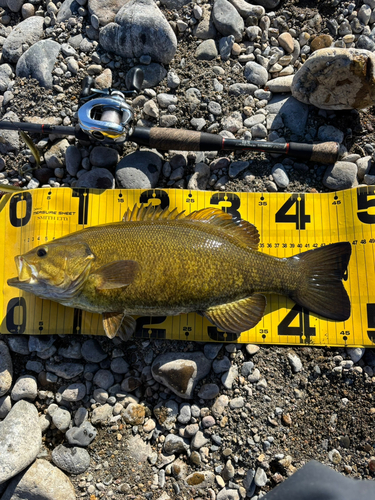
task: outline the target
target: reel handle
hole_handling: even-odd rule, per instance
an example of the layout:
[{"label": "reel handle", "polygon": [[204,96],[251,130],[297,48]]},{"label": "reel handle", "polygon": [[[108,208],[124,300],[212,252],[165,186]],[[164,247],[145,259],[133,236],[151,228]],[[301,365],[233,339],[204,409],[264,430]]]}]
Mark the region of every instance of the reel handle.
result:
[{"label": "reel handle", "polygon": [[94,83],[94,81],[93,77],[89,76],[85,76],[82,82],[82,90],[80,95],[80,99],[87,98],[92,94],[91,90]]}]

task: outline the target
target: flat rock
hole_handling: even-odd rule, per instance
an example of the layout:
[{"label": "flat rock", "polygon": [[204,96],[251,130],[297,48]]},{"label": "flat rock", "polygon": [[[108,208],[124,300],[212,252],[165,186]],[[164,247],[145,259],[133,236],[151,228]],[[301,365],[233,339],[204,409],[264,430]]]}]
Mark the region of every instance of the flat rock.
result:
[{"label": "flat rock", "polygon": [[213,39],[207,39],[209,40],[204,40],[197,48],[195,52],[195,57],[199,60],[212,60],[216,58],[218,54],[218,53],[215,42]]},{"label": "flat rock", "polygon": [[83,187],[97,189],[115,189],[115,180],[112,174],[107,169],[103,168],[95,168],[80,176],[76,185],[78,187]]},{"label": "flat rock", "polygon": [[357,168],[356,164],[348,162],[343,161],[339,161],[332,165],[328,166],[323,178],[323,185],[332,190],[337,190],[348,189],[352,187],[356,184],[357,180]]},{"label": "flat rock", "polygon": [[82,448],[76,447],[69,448],[63,445],[58,445],[52,452],[52,460],[56,466],[65,471],[71,474],[80,474],[86,471],[90,464],[90,456],[86,449]]},{"label": "flat rock", "polygon": [[362,49],[344,49],[332,47],[315,51],[307,60],[294,76],[291,90],[294,97],[307,104],[312,104],[318,108],[331,110],[352,109],[361,109],[373,105],[375,98],[375,53]]},{"label": "flat rock", "polygon": [[194,172],[190,178],[188,184],[188,189],[195,190],[205,190],[207,187],[211,172],[210,167],[205,163],[197,163],[195,166]]},{"label": "flat rock", "polygon": [[124,5],[128,0],[88,0],[88,4],[87,4],[89,12],[97,16],[99,20],[100,25],[103,26],[107,25],[109,23],[114,21],[116,15],[119,11]]},{"label": "flat rock", "polygon": [[116,179],[120,187],[128,189],[148,189],[156,187],[162,167],[162,161],[158,154],[151,151],[136,151],[123,158],[118,164],[116,168]]},{"label": "flat rock", "polygon": [[16,70],[16,75],[20,77],[32,78],[37,79],[41,86],[50,89],[52,88],[53,82],[52,71],[61,48],[59,43],[48,39],[46,40],[41,40],[30,47],[27,51],[22,54],[17,63]]},{"label": "flat rock", "polygon": [[87,362],[92,363],[99,363],[103,361],[107,357],[107,353],[105,353],[100,344],[96,339],[89,339],[82,344],[81,352],[82,356]]},{"label": "flat rock", "polygon": [[5,40],[2,49],[2,55],[4,60],[16,63],[25,50],[25,47],[29,47],[38,41],[43,37],[43,30],[44,18],[39,16],[33,16],[20,22],[11,32]]},{"label": "flat rock", "polygon": [[99,37],[100,44],[104,49],[126,58],[139,58],[145,55],[149,55],[153,61],[168,64],[174,57],[177,47],[177,39],[171,27],[162,13],[153,0],[129,0],[120,10],[115,17],[115,21],[106,25],[100,32]]},{"label": "flat rock", "polygon": [[95,438],[97,434],[97,430],[93,427],[91,423],[85,420],[79,427],[73,427],[69,429],[66,433],[66,437],[69,444],[84,447],[88,446]]},{"label": "flat rock", "polygon": [[128,439],[126,445],[127,453],[130,457],[138,462],[146,462],[149,456],[151,455],[152,451],[151,445],[149,443],[145,443],[139,435],[134,436]]},{"label": "flat rock", "polygon": [[242,40],[242,36],[244,29],[244,21],[241,16],[233,5],[227,0],[215,0],[214,3],[212,13],[213,22],[218,32],[224,36],[233,35],[236,42],[240,42]]},{"label": "flat rock", "polygon": [[308,106],[300,102],[291,96],[275,95],[269,102],[266,107],[266,111],[270,114],[279,115],[282,119],[286,127],[288,127],[291,132],[300,136],[304,134],[308,116]]},{"label": "flat rock", "polygon": [[278,77],[273,79],[266,82],[266,87],[267,87],[269,91],[276,93],[289,92],[291,92],[291,88],[293,80],[294,75],[288,75],[286,76]]},{"label": "flat rock", "polygon": [[60,23],[66,21],[75,14],[77,14],[80,4],[75,0],[64,0],[58,12],[57,17],[57,22]]},{"label": "flat rock", "polygon": [[15,383],[12,389],[11,393],[11,397],[13,401],[18,401],[22,399],[26,399],[32,401],[36,400],[37,394],[37,381],[35,377],[30,375],[24,375],[19,377]]},{"label": "flat rock", "polygon": [[206,358],[201,352],[193,352],[191,353],[166,353],[161,355],[156,358],[152,365],[152,375],[156,380],[166,386],[179,396],[185,399],[191,399],[193,396],[193,392],[197,382],[209,373],[211,366],[211,361]]},{"label": "flat rock", "polygon": [[46,362],[46,370],[53,373],[62,378],[68,380],[73,378],[79,375],[83,372],[84,368],[83,364],[77,363],[65,363],[57,364],[50,362]]},{"label": "flat rock", "polygon": [[249,82],[258,86],[265,86],[268,80],[268,71],[264,67],[254,61],[250,61],[246,63],[244,70],[244,76]]},{"label": "flat rock", "polygon": [[215,483],[215,474],[210,471],[203,471],[199,472],[195,472],[186,477],[185,482],[188,486],[202,489],[212,487]]},{"label": "flat rock", "polygon": [[[18,131],[13,130],[9,130],[3,129],[5,130],[0,130],[0,153],[5,154],[14,151],[18,151],[20,143],[19,135]],[[9,121],[16,122],[20,121],[18,116],[12,111],[9,111],[3,115],[2,121],[8,120]]]},{"label": "flat rock", "polygon": [[15,404],[6,417],[0,424],[0,484],[15,476],[33,462],[40,450],[42,442],[42,435],[38,417],[38,412],[34,405],[23,400]]},{"label": "flat rock", "polygon": [[7,345],[4,341],[0,341],[0,397],[4,395],[8,392],[10,388],[12,383],[13,371],[13,366],[12,361],[9,350]]},{"label": "flat rock", "polygon": [[74,487],[68,477],[59,469],[46,460],[41,459],[37,459],[27,470],[14,477],[9,483],[5,492],[1,498],[3,500],[75,500],[76,498]]}]

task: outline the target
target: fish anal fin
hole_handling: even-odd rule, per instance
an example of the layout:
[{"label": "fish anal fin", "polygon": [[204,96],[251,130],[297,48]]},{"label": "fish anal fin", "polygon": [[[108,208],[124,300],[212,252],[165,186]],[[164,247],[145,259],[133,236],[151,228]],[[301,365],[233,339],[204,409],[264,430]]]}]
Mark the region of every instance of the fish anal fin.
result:
[{"label": "fish anal fin", "polygon": [[106,334],[110,339],[114,338],[119,330],[121,326],[124,317],[124,313],[112,312],[107,312],[102,314],[103,320],[103,327]]},{"label": "fish anal fin", "polygon": [[114,261],[97,269],[92,275],[95,280],[95,285],[98,290],[113,289],[119,288],[127,286],[133,282],[139,270],[139,265],[136,261],[130,260],[120,260],[118,261]]},{"label": "fish anal fin", "polygon": [[254,327],[261,319],[263,317],[266,305],[266,299],[263,295],[255,294],[250,297],[233,302],[212,307],[202,312],[203,315],[220,329],[229,333],[234,333],[238,334]]},{"label": "fish anal fin", "polygon": [[124,341],[127,341],[134,333],[136,329],[136,321],[133,317],[129,316],[124,316],[124,317],[122,321],[121,326],[118,332],[119,337]]}]

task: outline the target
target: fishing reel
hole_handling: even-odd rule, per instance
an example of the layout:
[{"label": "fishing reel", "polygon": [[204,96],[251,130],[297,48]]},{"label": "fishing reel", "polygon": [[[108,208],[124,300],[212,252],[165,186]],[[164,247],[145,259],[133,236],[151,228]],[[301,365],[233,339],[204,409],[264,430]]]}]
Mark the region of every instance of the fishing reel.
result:
[{"label": "fishing reel", "polygon": [[[126,96],[135,97],[140,90],[143,82],[143,71],[138,68],[134,73],[131,85],[130,90],[120,91],[112,88],[101,90],[92,88],[94,81],[92,77],[88,76],[84,78],[82,85],[82,91],[80,97],[80,101],[87,101],[78,110],[78,120],[80,128],[88,135],[97,140],[107,142],[124,142],[132,131],[131,127],[134,116],[134,112],[132,108],[126,101]],[[101,97],[94,97],[99,94]]]}]

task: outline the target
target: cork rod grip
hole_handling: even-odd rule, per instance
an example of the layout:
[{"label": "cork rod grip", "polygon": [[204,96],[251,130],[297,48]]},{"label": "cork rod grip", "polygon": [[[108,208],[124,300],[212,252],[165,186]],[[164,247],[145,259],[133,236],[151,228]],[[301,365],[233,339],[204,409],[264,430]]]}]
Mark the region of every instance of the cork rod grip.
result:
[{"label": "cork rod grip", "polygon": [[325,143],[309,144],[289,143],[289,147],[287,153],[289,155],[298,158],[311,161],[315,161],[319,163],[328,164],[334,163],[337,161],[339,153],[339,144],[335,142],[323,142]]},{"label": "cork rod grip", "polygon": [[157,149],[162,150],[200,151],[220,150],[222,147],[223,138],[217,135],[195,131],[179,129],[160,128],[156,127],[151,128],[139,127],[135,127],[129,139],[138,144]]}]

